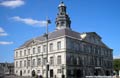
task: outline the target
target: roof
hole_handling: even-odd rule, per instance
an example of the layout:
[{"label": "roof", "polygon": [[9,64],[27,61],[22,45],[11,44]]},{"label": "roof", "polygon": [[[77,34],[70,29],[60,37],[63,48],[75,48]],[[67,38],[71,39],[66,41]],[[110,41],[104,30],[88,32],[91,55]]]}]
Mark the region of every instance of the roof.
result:
[{"label": "roof", "polygon": [[[91,43],[93,42],[90,41],[86,39],[93,35],[95,35],[99,40],[98,41],[102,39],[101,38],[97,33],[93,32],[86,32],[82,33],[76,32],[70,29],[66,29],[68,28],[64,29],[56,30],[53,32],[48,33],[48,38],[49,40],[54,39],[60,37],[66,36],[81,40]],[[44,35],[40,35],[42,36],[39,36],[35,38],[31,39],[27,41],[21,46],[17,49],[23,48],[29,46],[29,44],[30,44],[35,41],[37,41],[42,42],[46,40],[46,37]],[[105,45],[101,40],[99,46],[100,45],[103,46],[107,48],[109,48],[109,47]],[[85,34],[85,35],[84,36],[84,34]],[[96,44],[96,43],[95,42],[95,44]]]},{"label": "roof", "polygon": [[64,3],[62,1],[59,5],[59,7],[64,6],[66,7]]},{"label": "roof", "polygon": [[[80,39],[81,37],[80,38],[80,33],[73,31],[69,29],[61,29],[59,30],[55,30],[55,31],[48,34],[48,38],[49,40],[52,39],[64,36],[66,36],[64,35],[68,36]],[[36,41],[45,41],[46,40],[44,35],[40,35],[42,36],[39,36],[35,38],[31,39],[27,41],[21,46],[18,48],[22,48],[26,46],[31,43],[31,42],[35,40]]]}]

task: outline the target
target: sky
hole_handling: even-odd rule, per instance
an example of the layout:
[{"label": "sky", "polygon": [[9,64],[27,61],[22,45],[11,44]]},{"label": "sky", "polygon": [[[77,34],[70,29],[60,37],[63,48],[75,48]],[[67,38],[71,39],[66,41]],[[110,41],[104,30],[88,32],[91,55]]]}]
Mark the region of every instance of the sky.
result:
[{"label": "sky", "polygon": [[48,16],[52,23],[49,26],[49,32],[51,32],[55,30],[55,21],[58,11],[58,5],[59,5],[61,1],[65,2],[64,3],[67,7],[67,12],[69,15],[72,22],[71,25],[72,30],[79,32],[95,32],[102,37],[102,41],[108,46],[113,49],[113,54],[114,58],[120,58],[120,33],[120,0],[5,0],[0,0],[0,62],[14,62],[14,50],[24,43],[26,41],[32,38],[34,38],[41,35],[45,33],[46,29],[46,19]]}]

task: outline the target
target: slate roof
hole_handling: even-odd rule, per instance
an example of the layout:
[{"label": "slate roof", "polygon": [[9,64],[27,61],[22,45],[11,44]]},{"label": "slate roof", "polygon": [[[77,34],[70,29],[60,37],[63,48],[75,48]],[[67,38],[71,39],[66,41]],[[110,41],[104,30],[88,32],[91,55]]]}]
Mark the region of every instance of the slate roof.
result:
[{"label": "slate roof", "polygon": [[[53,31],[55,32],[50,32],[48,35],[48,39],[52,39],[57,38],[63,36],[68,36],[80,39],[80,33],[73,31],[69,29],[62,29],[58,30]],[[19,48],[25,47],[27,45],[34,40],[41,41],[42,41],[46,40],[44,35],[40,35],[42,36],[39,36],[35,38],[31,39],[27,41],[21,46]]]},{"label": "slate roof", "polygon": [[[48,39],[53,39],[64,36],[68,36],[71,37],[82,40],[84,41],[85,40],[81,38],[81,36],[83,33],[80,33],[74,31],[69,29],[61,29],[59,30],[55,30],[54,32],[50,32],[48,35]],[[17,49],[26,47],[30,44],[32,43],[30,42],[37,41],[45,41],[46,39],[47,38],[43,35],[39,36],[35,38],[31,39],[27,41],[21,46]],[[84,32],[84,33],[89,34],[91,35],[94,34],[97,36],[101,39],[101,38],[97,33],[93,32]],[[108,48],[110,48],[102,42],[101,43],[100,45],[105,47]],[[89,42],[89,41],[88,40],[88,42]]]},{"label": "slate roof", "polygon": [[[80,33],[78,33],[69,29],[63,29],[59,30],[55,30],[54,32],[49,33],[48,38],[51,39],[63,36],[65,36],[65,35],[77,38],[80,38]],[[42,41],[45,40],[45,37],[43,36],[41,36],[34,39],[38,40]]]}]

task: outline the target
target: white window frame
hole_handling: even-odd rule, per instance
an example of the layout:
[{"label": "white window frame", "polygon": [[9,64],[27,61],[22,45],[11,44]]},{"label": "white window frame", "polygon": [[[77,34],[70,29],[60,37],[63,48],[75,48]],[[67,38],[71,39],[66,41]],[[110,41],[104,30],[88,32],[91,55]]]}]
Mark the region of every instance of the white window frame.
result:
[{"label": "white window frame", "polygon": [[58,41],[57,44],[57,50],[61,50],[61,41]]}]

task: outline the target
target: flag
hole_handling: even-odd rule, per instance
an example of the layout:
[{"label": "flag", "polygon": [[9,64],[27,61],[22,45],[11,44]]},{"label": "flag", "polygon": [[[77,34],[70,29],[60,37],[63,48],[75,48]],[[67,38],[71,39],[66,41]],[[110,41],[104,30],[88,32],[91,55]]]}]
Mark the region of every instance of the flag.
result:
[{"label": "flag", "polygon": [[50,24],[51,24],[51,22],[48,18],[47,23]]}]

